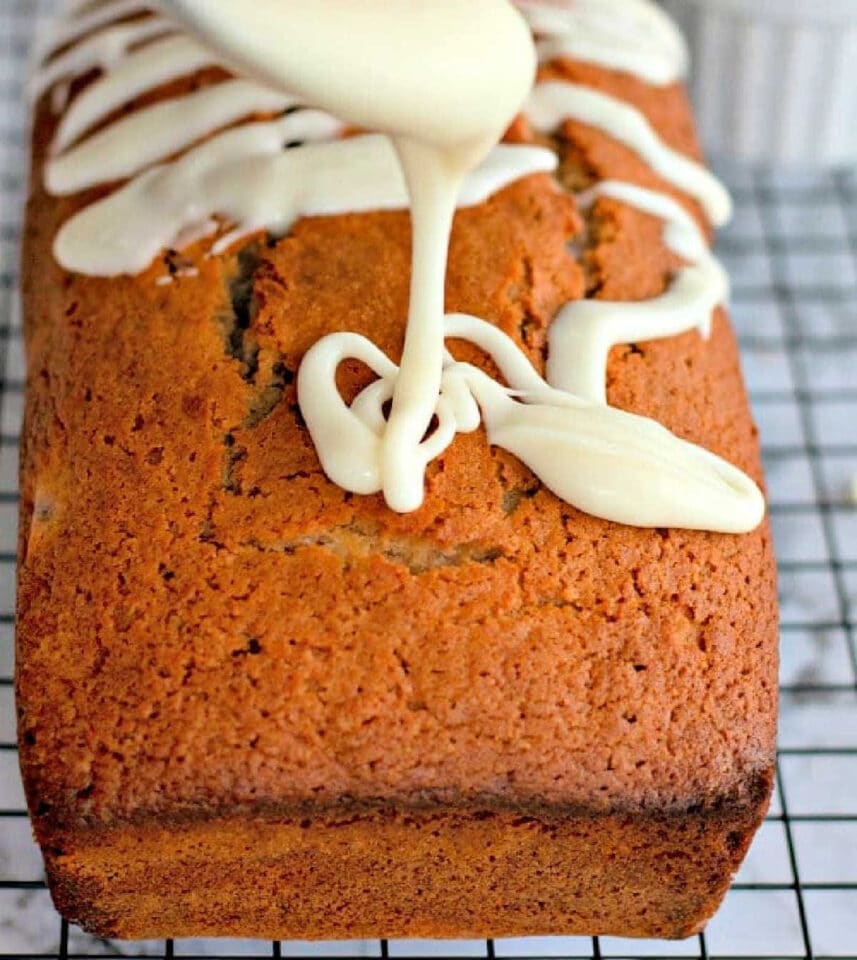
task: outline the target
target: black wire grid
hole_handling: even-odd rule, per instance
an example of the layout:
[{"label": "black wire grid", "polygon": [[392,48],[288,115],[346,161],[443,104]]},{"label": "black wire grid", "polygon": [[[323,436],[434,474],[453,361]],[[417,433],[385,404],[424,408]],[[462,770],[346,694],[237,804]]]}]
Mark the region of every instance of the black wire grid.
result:
[{"label": "black wire grid", "polygon": [[153,957],[374,957],[659,958],[857,958],[857,488],[857,172],[801,177],[742,172],[726,173],[736,199],[737,218],[720,239],[720,253],[734,278],[733,315],[743,344],[745,366],[764,445],[780,568],[783,619],[782,716],[776,793],[772,809],[725,904],[704,935],[678,943],[581,937],[459,942],[399,941],[305,944],[252,941],[165,941],[124,945],[95,939],[64,923],[52,910],[24,807],[17,766],[12,680],[17,448],[24,384],[17,272],[21,206],[26,168],[23,89],[27,51],[42,12],[36,0],[0,0],[0,465],[0,958],[79,958],[129,954]]}]

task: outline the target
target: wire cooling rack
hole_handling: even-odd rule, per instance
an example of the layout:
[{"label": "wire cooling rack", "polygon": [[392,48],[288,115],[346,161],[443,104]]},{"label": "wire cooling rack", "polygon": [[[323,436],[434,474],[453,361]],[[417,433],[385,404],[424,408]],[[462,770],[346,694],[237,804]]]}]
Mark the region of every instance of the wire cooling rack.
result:
[{"label": "wire cooling rack", "polygon": [[782,713],[777,789],[772,809],[725,904],[704,935],[680,942],[634,941],[603,937],[451,942],[391,941],[315,944],[250,941],[187,941],[122,944],[94,939],[61,921],[52,909],[24,808],[15,749],[12,662],[17,446],[23,399],[23,359],[17,286],[19,223],[26,164],[22,91],[27,49],[46,5],[32,0],[0,0],[0,529],[0,958],[75,958],[126,955],[157,957],[379,957],[658,958],[857,958],[857,512],[857,294],[857,175],[846,173],[801,178],[725,172],[736,198],[737,218],[720,239],[720,253],[734,278],[733,316],[742,339],[745,367],[764,444],[781,576],[782,614]]}]

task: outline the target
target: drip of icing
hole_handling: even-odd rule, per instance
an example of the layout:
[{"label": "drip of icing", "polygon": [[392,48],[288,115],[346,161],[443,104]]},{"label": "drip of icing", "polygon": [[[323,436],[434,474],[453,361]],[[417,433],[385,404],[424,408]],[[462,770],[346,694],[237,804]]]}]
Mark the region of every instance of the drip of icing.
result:
[{"label": "drip of icing", "polygon": [[136,174],[158,160],[180,151],[209,133],[255,113],[277,113],[295,105],[295,99],[246,80],[231,80],[138,110],[94,134],[66,153],[52,159],[46,165],[45,179],[48,190],[57,195],[72,194],[96,185],[126,178]]},{"label": "drip of icing", "polygon": [[673,22],[661,9],[648,0],[525,0],[517,0],[518,5],[533,31],[539,38],[537,45],[540,61],[546,62],[563,57],[596,64],[609,69],[625,71],[654,85],[663,86],[679,81],[685,76],[688,64],[687,48],[683,38]]},{"label": "drip of icing", "polygon": [[680,204],[663,194],[626,183],[604,181],[577,199],[579,204],[585,210],[600,197],[613,198],[664,220],[663,240],[668,249],[691,263],[679,270],[666,292],[652,300],[635,303],[630,311],[627,303],[596,300],[573,301],[562,308],[549,329],[550,352],[547,369],[548,378],[555,386],[579,396],[606,403],[606,386],[604,374],[610,349],[619,344],[669,337],[695,328],[708,337],[713,308],[729,299],[729,280],[723,268],[711,253],[699,226]]},{"label": "drip of icing", "polygon": [[718,179],[701,165],[666,145],[640,111],[632,106],[602,92],[580,85],[563,81],[548,81],[537,85],[524,110],[533,127],[540,132],[550,133],[568,119],[596,127],[627,146],[652,166],[655,172],[677,188],[697,199],[714,225],[720,226],[730,220],[732,209],[730,196]]},{"label": "drip of icing", "polygon": [[230,0],[167,0],[175,13],[195,26],[215,48],[277,88],[294,93],[353,124],[386,132],[393,138],[410,195],[413,236],[410,305],[402,359],[393,394],[391,414],[381,442],[381,466],[384,496],[390,508],[403,513],[418,508],[424,499],[424,464],[419,455],[421,441],[436,410],[441,384],[444,353],[443,312],[448,245],[457,196],[467,174],[484,159],[515,116],[532,86],[537,62],[532,37],[524,21],[507,0],[436,0],[431,4],[414,5],[410,0],[292,0],[257,0],[238,17]]},{"label": "drip of icing", "polygon": [[[388,506],[401,513],[419,508],[424,498],[424,475],[430,456],[422,439],[438,409],[445,353],[443,329],[445,286],[449,244],[456,199],[466,175],[489,143],[463,144],[456,149],[439,149],[436,143],[425,144],[410,137],[398,139],[397,149],[410,196],[413,240],[409,310],[402,360],[395,382],[390,417],[383,435],[381,462],[384,495]],[[448,421],[439,418],[438,435],[448,429]]]},{"label": "drip of icing", "polygon": [[[454,362],[447,354],[436,411],[437,429],[418,446],[417,457],[423,468],[447,448],[457,433],[475,430],[481,410],[489,441],[518,457],[560,498],[593,515],[618,522],[650,527],[683,527],[741,534],[754,528],[764,515],[764,500],[758,488],[743,472],[703,449],[678,438],[653,421],[554,389],[537,374],[514,342],[495,326],[470,315],[447,316],[444,335],[475,343],[493,359],[509,385],[508,390],[470,364]],[[382,406],[392,395],[400,371],[370,340],[350,332],[325,336],[305,355],[298,377],[298,399],[325,473],[342,488],[358,494],[378,493],[382,488],[381,462],[386,425]],[[335,377],[340,364],[349,359],[361,360],[380,377],[347,406],[339,394]]]},{"label": "drip of icing", "polygon": [[[89,275],[112,276],[143,271],[164,247],[180,247],[178,239],[186,230],[206,221],[212,209],[238,226],[214,248],[215,254],[242,236],[264,229],[282,235],[301,216],[318,216],[386,209],[407,209],[409,196],[389,138],[379,135],[363,135],[318,144],[341,131],[339,122],[318,111],[301,111],[276,121],[258,123],[225,132],[187,153],[180,161],[154,168],[86,209],[63,225],[55,241],[55,256],[66,269]],[[478,205],[508,183],[532,173],[553,171],[557,159],[543,148],[499,145],[466,180],[458,201],[461,206]],[[303,148],[283,151],[282,143],[291,140],[307,141]],[[134,231],[127,230],[132,219]]]}]

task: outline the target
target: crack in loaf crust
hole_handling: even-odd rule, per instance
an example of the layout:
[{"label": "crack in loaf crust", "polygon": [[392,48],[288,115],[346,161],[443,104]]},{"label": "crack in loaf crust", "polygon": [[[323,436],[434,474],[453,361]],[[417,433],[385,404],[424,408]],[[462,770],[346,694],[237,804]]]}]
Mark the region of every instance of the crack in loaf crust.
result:
[{"label": "crack in loaf crust", "polygon": [[[545,490],[524,466],[477,435],[462,435],[429,469],[425,506],[397,516],[377,497],[352,497],[325,479],[296,405],[294,378],[302,355],[319,336],[341,328],[364,333],[395,357],[401,348],[407,308],[410,230],[406,212],[305,219],[277,244],[261,238],[228,257],[207,260],[201,247],[166,257],[141,277],[102,280],[64,274],[49,253],[56,228],[86,198],[49,199],[37,184],[55,122],[43,105],[35,126],[36,155],[26,235],[24,286],[29,372],[22,470],[17,689],[25,786],[57,903],[66,915],[99,934],[134,937],[192,934],[292,937],[570,933],[683,936],[697,929],[716,907],[768,803],[774,758],[777,655],[774,569],[768,527],[746,536],[628,528],[583,515]],[[588,291],[610,299],[641,299],[662,292],[677,261],[662,248],[660,221],[606,199],[589,215],[587,249],[579,266],[567,248],[585,229],[573,199],[543,175],[528,178],[456,218],[447,286],[447,309],[476,313],[500,325],[542,369],[547,327],[560,304]],[[693,334],[613,350],[608,373],[610,403],[649,416],[761,478],[758,451],[728,320],[718,311],[710,343]],[[639,106],[671,146],[698,154],[682,90],[654,90],[623,75],[565,62],[546,71],[600,87]],[[592,129],[569,122],[557,140],[566,184],[611,176],[673,192],[629,151]],[[366,384],[367,371],[352,363],[339,376],[346,396]],[[180,259],[199,268],[199,277],[155,285]],[[457,355],[486,364],[471,347],[453,345]],[[522,120],[509,136],[531,138]],[[217,79],[210,71],[182,85]]]}]

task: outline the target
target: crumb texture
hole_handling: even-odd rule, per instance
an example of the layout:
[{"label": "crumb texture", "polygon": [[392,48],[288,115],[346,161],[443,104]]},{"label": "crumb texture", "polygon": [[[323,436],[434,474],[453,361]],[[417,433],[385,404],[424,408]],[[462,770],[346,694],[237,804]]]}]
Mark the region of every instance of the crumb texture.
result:
[{"label": "crumb texture", "polygon": [[[684,935],[713,910],[765,806],[774,751],[777,658],[773,561],[768,528],[744,537],[622,527],[581,514],[552,495],[514,457],[488,446],[483,433],[461,436],[429,469],[425,505],[416,513],[396,516],[379,497],[352,497],[325,479],[296,404],[295,376],[304,352],[323,334],[346,329],[366,334],[394,358],[401,352],[409,282],[410,228],[406,212],[304,219],[282,240],[259,237],[232,255],[208,260],[201,246],[165,256],[141,277],[103,280],[63,274],[49,254],[57,226],[88,197],[49,199],[36,184],[55,121],[44,107],[37,116],[35,170],[25,241],[26,330],[29,365],[22,473],[17,685],[24,780],[59,904],[91,929],[130,937],[190,933],[306,936],[487,933],[491,914],[510,932],[603,932]],[[572,195],[539,174],[456,216],[447,286],[447,309],[475,313],[499,325],[543,369],[548,326],[560,304],[585,295],[632,301],[661,293],[678,261],[662,247],[660,221],[605,199],[583,220]],[[760,477],[758,450],[729,321],[720,311],[708,343],[696,333],[614,349],[607,372],[611,404],[650,416]],[[627,150],[591,128],[569,122],[554,142],[567,188],[610,176],[665,190],[699,213]],[[608,71],[563,62],[547,71],[596,86],[638,105],[672,147],[699,154],[681,89],[656,90]],[[300,907],[295,890],[336,886],[348,876],[339,913],[326,904],[327,927]],[[340,388],[347,398],[367,383],[368,372],[355,362],[341,369]],[[334,829],[318,810],[374,809]],[[424,805],[485,811],[484,819],[459,813],[390,813]],[[489,368],[474,348],[452,342],[454,353]],[[255,865],[226,880],[236,857]],[[438,888],[458,884],[470,906]],[[508,136],[533,139],[523,120]],[[268,810],[259,838],[247,826]],[[290,874],[282,850],[300,853]],[[525,884],[516,901],[507,877]],[[275,817],[305,810],[306,822]],[[640,864],[640,890],[626,867]]]}]

